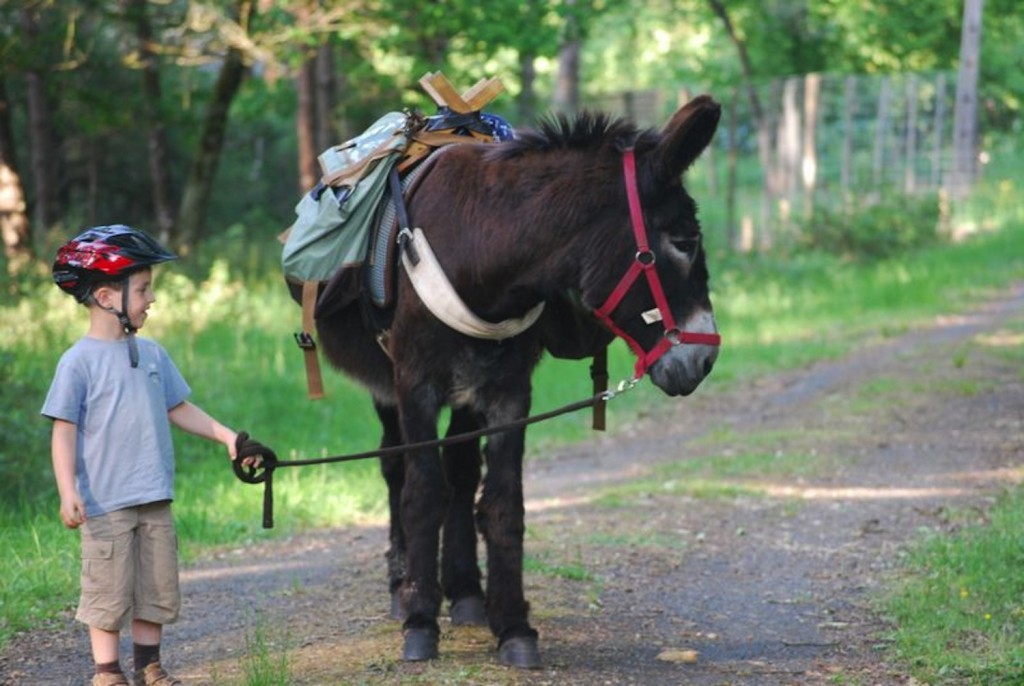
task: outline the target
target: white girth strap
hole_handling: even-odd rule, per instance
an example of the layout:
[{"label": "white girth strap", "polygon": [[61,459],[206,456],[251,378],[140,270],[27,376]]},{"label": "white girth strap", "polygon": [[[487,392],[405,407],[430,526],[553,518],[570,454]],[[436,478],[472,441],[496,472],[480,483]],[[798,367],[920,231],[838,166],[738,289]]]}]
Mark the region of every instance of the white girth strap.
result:
[{"label": "white girth strap", "polygon": [[491,340],[503,340],[520,334],[536,322],[545,307],[543,301],[531,309],[522,317],[509,319],[496,323],[489,322],[479,318],[469,309],[456,292],[438,262],[421,229],[415,227],[410,234],[411,246],[420,260],[414,265],[406,250],[401,251],[402,263],[415,290],[430,312],[448,326],[470,337]]}]

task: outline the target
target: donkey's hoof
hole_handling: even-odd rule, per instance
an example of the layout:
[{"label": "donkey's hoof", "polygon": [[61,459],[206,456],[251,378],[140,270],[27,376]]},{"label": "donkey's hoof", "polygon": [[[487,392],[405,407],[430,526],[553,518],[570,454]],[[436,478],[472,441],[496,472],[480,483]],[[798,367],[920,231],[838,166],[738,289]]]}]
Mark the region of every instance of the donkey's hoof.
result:
[{"label": "donkey's hoof", "polygon": [[524,637],[514,637],[507,640],[499,646],[499,659],[502,664],[525,669],[537,669],[541,667],[541,661],[538,646],[538,639],[534,636],[526,636]]},{"label": "donkey's hoof", "polygon": [[487,626],[487,616],[485,604],[482,598],[475,595],[471,595],[459,599],[453,602],[450,609],[450,615],[452,624],[458,626]]},{"label": "donkey's hoof", "polygon": [[391,601],[390,616],[392,620],[404,621],[407,617],[401,605],[399,594],[396,592],[391,594]]},{"label": "donkey's hoof", "polygon": [[412,662],[429,660],[438,658],[438,634],[436,630],[427,628],[412,628],[405,631],[402,660]]}]

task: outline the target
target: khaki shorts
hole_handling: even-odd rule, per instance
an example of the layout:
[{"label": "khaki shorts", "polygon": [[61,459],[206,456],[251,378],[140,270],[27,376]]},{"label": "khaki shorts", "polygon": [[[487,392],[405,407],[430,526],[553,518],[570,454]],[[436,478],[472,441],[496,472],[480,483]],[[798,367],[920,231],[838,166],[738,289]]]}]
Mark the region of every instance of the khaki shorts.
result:
[{"label": "khaki shorts", "polygon": [[163,625],[176,622],[180,609],[177,539],[169,502],[165,501],[124,509],[88,519],[81,529],[81,596],[76,618],[87,625],[108,631],[118,631],[132,618]]}]

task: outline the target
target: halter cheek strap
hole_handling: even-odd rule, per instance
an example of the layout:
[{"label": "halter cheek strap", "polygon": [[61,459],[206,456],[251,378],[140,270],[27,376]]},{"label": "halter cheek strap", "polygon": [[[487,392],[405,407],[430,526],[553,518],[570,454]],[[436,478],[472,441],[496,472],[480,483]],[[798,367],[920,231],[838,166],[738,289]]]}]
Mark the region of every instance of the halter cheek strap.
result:
[{"label": "halter cheek strap", "polygon": [[[633,148],[624,151],[623,160],[624,178],[637,251],[633,262],[606,300],[594,313],[608,329],[627,343],[637,357],[634,373],[635,380],[641,378],[650,366],[675,345],[694,344],[718,346],[721,342],[720,334],[714,334],[680,331],[676,323],[655,267],[656,257],[650,248],[637,186],[635,155]],[[612,313],[642,273],[645,277],[664,327],[664,336],[647,352],[637,341],[611,319]]]}]

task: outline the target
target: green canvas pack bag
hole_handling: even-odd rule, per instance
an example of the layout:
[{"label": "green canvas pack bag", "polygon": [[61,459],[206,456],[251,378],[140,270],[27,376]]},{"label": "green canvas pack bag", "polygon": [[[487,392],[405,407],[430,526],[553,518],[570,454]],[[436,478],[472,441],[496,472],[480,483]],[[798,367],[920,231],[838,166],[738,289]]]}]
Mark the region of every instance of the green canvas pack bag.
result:
[{"label": "green canvas pack bag", "polygon": [[288,232],[282,252],[282,266],[285,276],[295,283],[329,280],[340,268],[360,265],[365,258],[374,215],[387,184],[388,172],[408,146],[407,115],[400,112],[392,112],[382,117],[360,136],[325,151],[318,158],[323,174],[321,183],[302,198],[295,208],[296,220]]},{"label": "green canvas pack bag", "polygon": [[392,112],[383,116],[359,136],[322,152],[318,158],[323,174],[321,181],[312,191],[304,195],[296,207],[296,221],[283,236],[282,267],[287,281],[301,287],[302,329],[294,338],[304,351],[309,398],[323,398],[323,385],[314,337],[315,326],[314,315],[320,286],[342,269],[359,268],[366,259],[373,220],[387,184],[390,170],[409,146],[409,114]]}]

